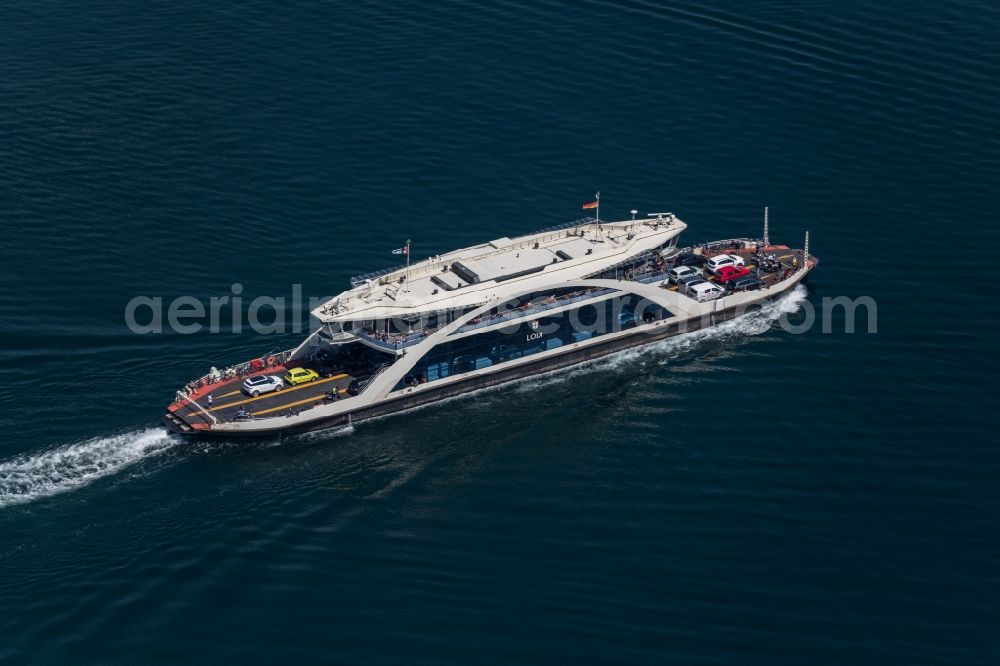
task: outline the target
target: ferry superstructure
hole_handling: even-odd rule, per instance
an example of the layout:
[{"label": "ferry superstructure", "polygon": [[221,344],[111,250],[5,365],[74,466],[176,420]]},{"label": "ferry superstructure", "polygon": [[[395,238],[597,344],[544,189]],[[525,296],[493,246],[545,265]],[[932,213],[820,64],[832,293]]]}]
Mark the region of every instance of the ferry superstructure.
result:
[{"label": "ferry superstructure", "polygon": [[[185,435],[247,437],[325,429],[405,410],[460,394],[588,361],[618,351],[720,323],[777,297],[799,283],[819,262],[808,251],[808,233],[802,251],[769,242],[766,222],[764,238],[729,239],[681,249],[677,240],[687,225],[672,213],[653,213],[643,218],[609,222],[589,218],[515,238],[505,237],[350,280],[352,287],[311,312],[320,326],[294,349],[264,356],[220,371],[215,370],[177,392],[163,419],[171,430]],[[666,283],[667,271],[683,256],[705,259],[726,251],[750,265],[765,252],[780,264],[778,270],[760,274],[761,284],[753,291],[735,291],[703,302]],[[259,395],[243,386],[246,378],[258,375],[313,379]]]}]

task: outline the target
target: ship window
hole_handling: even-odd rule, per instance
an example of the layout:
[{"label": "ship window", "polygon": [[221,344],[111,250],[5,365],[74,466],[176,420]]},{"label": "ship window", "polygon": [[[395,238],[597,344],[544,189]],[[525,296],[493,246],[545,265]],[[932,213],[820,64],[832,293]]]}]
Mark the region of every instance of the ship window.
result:
[{"label": "ship window", "polygon": [[[502,364],[536,354],[674,316],[670,311],[635,294],[625,294],[570,310],[515,323],[488,331],[454,338],[435,346],[411,369],[411,374],[430,382]],[[532,295],[527,295],[530,304]]]},{"label": "ship window", "polygon": [[456,336],[466,333],[471,329],[484,327],[507,320],[516,319],[534,312],[541,313],[546,310],[613,294],[616,290],[594,287],[561,287],[519,295],[509,300],[497,307],[473,319],[452,334]]}]

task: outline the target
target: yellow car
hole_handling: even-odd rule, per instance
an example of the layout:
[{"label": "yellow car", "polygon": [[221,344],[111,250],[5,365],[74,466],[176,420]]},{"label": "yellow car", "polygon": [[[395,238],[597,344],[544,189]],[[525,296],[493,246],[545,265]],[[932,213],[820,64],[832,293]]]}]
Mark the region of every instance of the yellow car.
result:
[{"label": "yellow car", "polygon": [[298,367],[289,370],[283,378],[285,382],[291,385],[295,385],[318,380],[320,375],[314,370]]}]

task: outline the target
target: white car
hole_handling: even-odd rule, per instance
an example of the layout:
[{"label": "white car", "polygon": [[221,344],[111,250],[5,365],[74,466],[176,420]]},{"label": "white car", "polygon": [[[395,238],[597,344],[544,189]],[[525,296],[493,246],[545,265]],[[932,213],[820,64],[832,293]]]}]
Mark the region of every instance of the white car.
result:
[{"label": "white car", "polygon": [[243,383],[243,390],[248,394],[255,397],[261,394],[280,390],[284,385],[282,378],[275,376],[258,375],[247,378]]},{"label": "white car", "polygon": [[738,255],[726,254],[721,254],[707,260],[705,264],[705,269],[712,274],[715,275],[719,269],[725,266],[744,266],[744,259]]},{"label": "white car", "polygon": [[700,275],[700,271],[696,268],[689,266],[678,266],[668,270],[668,283],[673,284],[678,284],[679,280],[687,277]]},{"label": "white car", "polygon": [[695,278],[679,286],[679,292],[693,298],[692,293],[692,289],[698,285],[708,283],[708,281],[699,277],[700,278]]}]

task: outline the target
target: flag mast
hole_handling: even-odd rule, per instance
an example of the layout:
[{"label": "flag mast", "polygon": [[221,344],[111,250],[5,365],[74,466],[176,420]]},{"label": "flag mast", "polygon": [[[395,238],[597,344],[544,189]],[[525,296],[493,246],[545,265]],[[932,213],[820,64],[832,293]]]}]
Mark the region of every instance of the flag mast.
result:
[{"label": "flag mast", "polygon": [[410,259],[410,250],[411,242],[408,238],[406,242],[405,252],[407,261],[406,268],[406,292],[410,291],[409,277]]},{"label": "flag mast", "polygon": [[600,192],[595,193],[595,201],[587,203],[583,205],[583,209],[596,209],[596,213],[595,222],[597,226],[596,232],[599,238],[601,233],[600,224],[600,217],[599,213],[600,201]]}]

